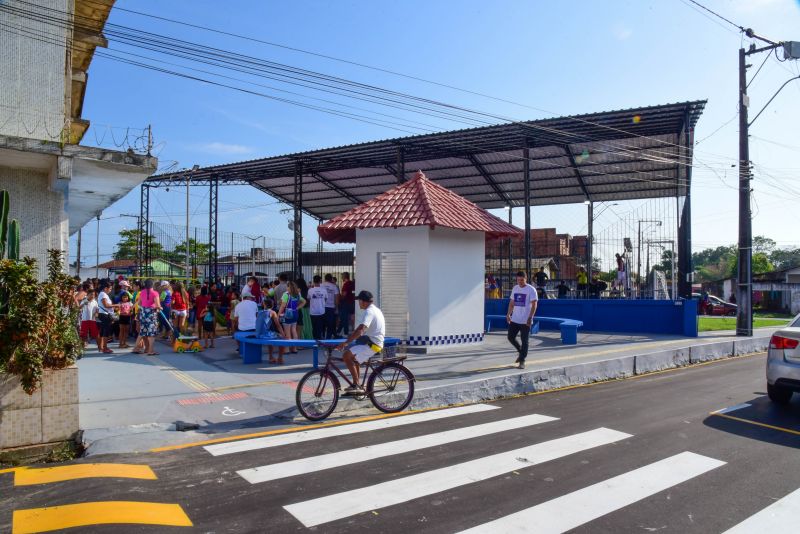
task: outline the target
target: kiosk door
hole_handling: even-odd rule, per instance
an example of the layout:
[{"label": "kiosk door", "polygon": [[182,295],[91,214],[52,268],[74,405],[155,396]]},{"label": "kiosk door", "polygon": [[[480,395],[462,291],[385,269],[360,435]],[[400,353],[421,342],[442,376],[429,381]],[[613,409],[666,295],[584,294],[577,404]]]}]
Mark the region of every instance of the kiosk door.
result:
[{"label": "kiosk door", "polygon": [[408,339],[408,326],[409,322],[408,303],[408,252],[381,252],[378,259],[379,267],[379,279],[378,306],[383,312],[386,323],[386,336],[396,337],[404,340]]}]

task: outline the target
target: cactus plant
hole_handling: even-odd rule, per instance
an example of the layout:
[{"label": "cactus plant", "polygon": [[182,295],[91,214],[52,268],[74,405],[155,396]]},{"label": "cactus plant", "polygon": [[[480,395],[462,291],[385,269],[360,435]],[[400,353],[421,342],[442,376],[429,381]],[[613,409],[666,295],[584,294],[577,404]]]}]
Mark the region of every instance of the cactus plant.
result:
[{"label": "cactus plant", "polygon": [[20,223],[15,219],[10,222],[8,229],[8,259],[13,260],[20,260],[19,252],[20,248]]},{"label": "cactus plant", "polygon": [[20,260],[19,252],[20,244],[20,227],[19,222],[15,219],[8,222],[8,217],[10,209],[10,197],[8,191],[4,190],[0,190],[0,259],[6,257],[11,260]]},{"label": "cactus plant", "polygon": [[7,229],[8,217],[10,206],[9,193],[5,190],[0,190],[0,260],[5,256],[5,252],[7,240]]}]

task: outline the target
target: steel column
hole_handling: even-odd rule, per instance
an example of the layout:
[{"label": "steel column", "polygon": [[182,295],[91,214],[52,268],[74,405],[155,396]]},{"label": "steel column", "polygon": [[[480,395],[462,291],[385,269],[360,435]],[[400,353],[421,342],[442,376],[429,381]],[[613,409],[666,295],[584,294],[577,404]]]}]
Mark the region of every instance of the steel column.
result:
[{"label": "steel column", "polygon": [[689,109],[685,111],[682,151],[686,157],[682,158],[684,162],[685,190],[685,196],[678,229],[678,296],[685,299],[691,299],[692,287],[692,275],[693,271],[691,247],[691,187],[694,137],[694,129],[690,127]]},{"label": "steel column", "polygon": [[[510,291],[514,284],[513,283],[514,272],[513,263],[513,239],[511,236],[508,240],[508,290]],[[509,224],[513,224],[513,206],[509,204],[508,221]]]},{"label": "steel column", "polygon": [[146,184],[142,184],[140,190],[140,214],[137,223],[138,236],[137,237],[137,278],[146,274],[145,266],[150,266],[150,235],[148,232],[150,224],[149,217],[149,212],[150,186]]},{"label": "steel column", "polygon": [[295,278],[299,277],[302,272],[302,208],[303,202],[302,191],[303,161],[298,161],[296,166],[295,175],[293,197],[294,218],[293,261],[293,271]]},{"label": "steel column", "polygon": [[214,282],[218,276],[218,207],[219,179],[215,174],[209,182],[209,237],[208,260],[208,278]]},{"label": "steel column", "polygon": [[588,203],[587,224],[588,232],[587,230],[586,251],[586,269],[588,277],[588,281],[591,282],[592,277],[593,233],[593,225],[594,217],[593,200]]},{"label": "steel column", "polygon": [[404,147],[398,145],[397,150],[397,179],[398,183],[403,183],[406,181],[405,176],[405,154]]},{"label": "steel column", "polygon": [[748,115],[749,97],[747,96],[746,55],[745,49],[741,48],[739,52],[739,224],[737,282],[738,286],[736,336],[753,336],[752,313],[752,219],[750,202],[751,176],[750,171],[748,131],[749,131]]},{"label": "steel column", "polygon": [[530,204],[531,200],[530,195],[530,149],[527,147],[523,149],[523,169],[524,191],[525,226],[524,230],[525,246],[525,270],[528,277],[532,276],[531,270],[532,266],[531,231],[531,221]]}]

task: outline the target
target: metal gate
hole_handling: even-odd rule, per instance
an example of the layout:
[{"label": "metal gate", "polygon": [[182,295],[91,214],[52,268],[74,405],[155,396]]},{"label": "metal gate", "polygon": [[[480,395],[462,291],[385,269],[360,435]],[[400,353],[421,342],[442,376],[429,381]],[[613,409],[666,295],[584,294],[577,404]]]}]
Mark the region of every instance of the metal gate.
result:
[{"label": "metal gate", "polygon": [[397,337],[404,340],[408,339],[409,314],[408,309],[408,252],[386,252],[379,254],[379,274],[378,305],[384,315],[386,323],[386,336]]}]

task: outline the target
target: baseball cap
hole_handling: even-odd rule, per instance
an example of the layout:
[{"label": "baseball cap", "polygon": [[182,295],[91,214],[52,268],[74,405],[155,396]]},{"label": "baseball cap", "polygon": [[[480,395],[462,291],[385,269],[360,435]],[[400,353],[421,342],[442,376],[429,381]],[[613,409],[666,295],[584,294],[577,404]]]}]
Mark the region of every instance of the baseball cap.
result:
[{"label": "baseball cap", "polygon": [[361,301],[372,302],[373,300],[373,295],[370,291],[363,290],[358,293],[356,299]]},{"label": "baseball cap", "polygon": [[121,280],[119,283],[120,287],[128,287],[130,286],[129,282],[125,280]]}]

